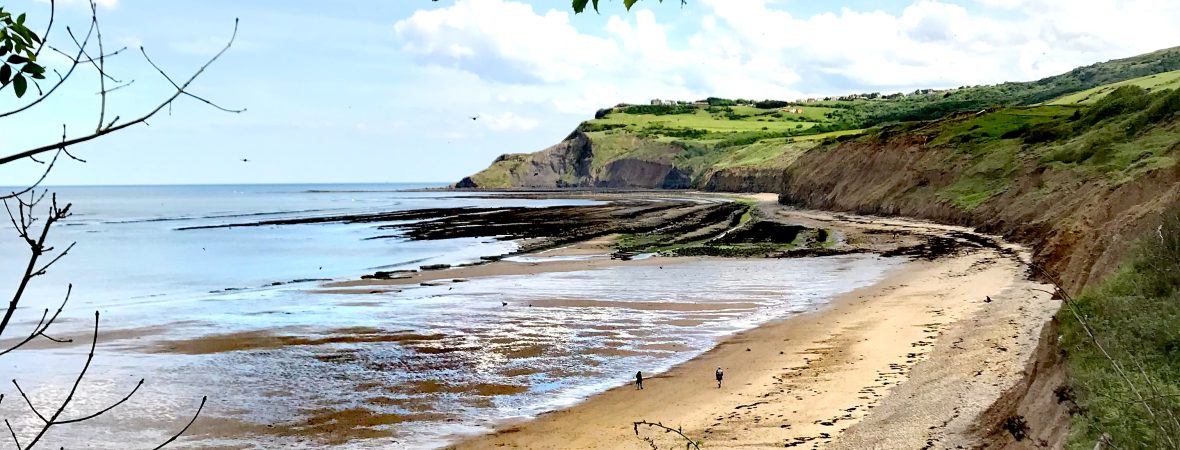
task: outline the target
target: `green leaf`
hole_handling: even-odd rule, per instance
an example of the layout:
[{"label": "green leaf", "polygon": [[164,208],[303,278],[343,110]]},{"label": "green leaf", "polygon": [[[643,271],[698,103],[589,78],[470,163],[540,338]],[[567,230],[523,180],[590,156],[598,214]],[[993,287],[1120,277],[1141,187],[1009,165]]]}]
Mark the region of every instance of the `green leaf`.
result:
[{"label": "green leaf", "polygon": [[17,74],[13,79],[13,85],[15,93],[18,98],[23,96],[27,89],[27,81],[22,74]]},{"label": "green leaf", "polygon": [[575,13],[581,13],[585,10],[588,0],[572,0],[572,7]]},{"label": "green leaf", "polygon": [[21,70],[21,72],[32,74],[39,74],[44,72],[45,70],[43,67],[33,62],[30,62],[24,66]]},{"label": "green leaf", "polygon": [[639,0],[624,0],[624,5],[625,7],[629,12],[630,8]]},{"label": "green leaf", "polygon": [[23,64],[28,62],[28,59],[20,55],[16,54],[12,54],[7,58],[7,62],[13,64]]},{"label": "green leaf", "polygon": [[4,65],[0,65],[0,85],[7,85],[11,79],[12,71],[12,67],[6,64],[2,64]]},{"label": "green leaf", "polygon": [[17,24],[19,24],[23,25],[24,21],[25,21],[26,15],[25,13],[21,13],[18,17],[16,21]]}]

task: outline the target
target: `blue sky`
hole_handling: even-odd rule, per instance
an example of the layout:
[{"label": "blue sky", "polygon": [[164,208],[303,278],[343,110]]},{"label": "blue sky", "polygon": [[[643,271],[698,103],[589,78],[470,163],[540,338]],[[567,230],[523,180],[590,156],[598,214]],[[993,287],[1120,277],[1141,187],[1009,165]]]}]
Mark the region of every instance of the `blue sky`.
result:
[{"label": "blue sky", "polygon": [[[149,123],[75,148],[88,163],[66,162],[48,179],[51,184],[123,184],[453,181],[480,169],[501,153],[536,151],[557,142],[599,107],[654,98],[694,99],[710,95],[783,99],[857,92],[906,90],[1035,79],[1085,64],[1180,45],[1180,2],[1165,0],[1063,0],[864,1],[736,0],[643,1],[628,14],[618,0],[603,0],[601,14],[571,14],[568,0],[420,0],[316,2],[299,0],[201,1],[101,0],[99,10],[106,46],[132,48],[110,61],[108,69],[115,77],[136,82],[112,94],[107,115],[136,116],[170,92],[137,52],[140,44],[174,76],[187,76],[229,37],[235,16],[242,20],[236,45],[194,84],[193,91],[230,108],[248,108],[243,114],[226,114],[187,99]],[[4,154],[59,139],[63,122],[72,135],[96,126],[97,78],[88,72],[54,98],[20,117],[0,120],[0,151]],[[85,26],[87,7],[81,0],[58,0],[58,22],[79,29]],[[27,162],[0,169],[0,186],[31,180],[39,166]],[[39,0],[6,2],[6,9],[29,12],[31,23],[42,24],[49,5]],[[7,110],[19,103],[4,91],[0,109]],[[43,61],[52,67],[62,60],[48,57]],[[50,36],[64,46],[64,33]]]}]

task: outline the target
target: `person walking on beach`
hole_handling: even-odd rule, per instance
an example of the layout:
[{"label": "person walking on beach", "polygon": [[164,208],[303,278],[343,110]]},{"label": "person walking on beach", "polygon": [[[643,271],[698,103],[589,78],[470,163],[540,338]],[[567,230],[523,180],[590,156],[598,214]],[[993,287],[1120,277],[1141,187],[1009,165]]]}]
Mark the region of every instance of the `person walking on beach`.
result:
[{"label": "person walking on beach", "polygon": [[720,389],[722,385],[723,375],[723,371],[721,367],[718,367],[715,373],[718,389]]},{"label": "person walking on beach", "polygon": [[642,390],[643,388],[643,376],[641,371],[637,371],[636,376],[636,386],[637,390]]}]

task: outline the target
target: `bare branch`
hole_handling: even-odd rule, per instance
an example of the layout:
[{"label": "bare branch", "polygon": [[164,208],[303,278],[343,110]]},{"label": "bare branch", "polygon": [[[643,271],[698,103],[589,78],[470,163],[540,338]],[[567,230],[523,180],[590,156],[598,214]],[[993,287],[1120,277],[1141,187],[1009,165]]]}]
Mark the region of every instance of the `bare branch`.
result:
[{"label": "bare branch", "polygon": [[145,122],[150,118],[172,104],[180,95],[188,95],[186,90],[209,66],[223,55],[233,44],[238,30],[239,20],[235,19],[234,28],[231,37],[224,47],[203,65],[170,96],[147,113],[131,121],[111,127],[103,128],[93,133],[64,141],[60,143],[42,146],[22,151],[6,156],[0,157],[0,165],[49,151],[92,140],[105,135]]},{"label": "bare branch", "polygon": [[[39,336],[43,337],[51,341],[61,343],[67,343],[72,342],[72,338],[63,340],[54,338],[45,334],[49,327],[55,322],[59,315],[63,312],[64,308],[68,302],[72,293],[72,283],[68,287],[64,300],[54,314],[45,321],[46,314],[43,314],[42,320],[30,335],[20,342],[7,349],[0,352],[0,356],[16,350]],[[44,311],[47,313],[48,309]]]},{"label": "bare branch", "polygon": [[93,360],[97,341],[100,314],[96,310],[94,328],[90,350],[84,365],[66,397],[38,433],[28,445],[25,449],[31,449],[48,431],[51,427],[57,423],[57,420],[72,401],[82,380],[89,368]]},{"label": "bare branch", "polygon": [[49,173],[53,168],[60,154],[65,149],[59,149],[39,178],[32,184],[22,190],[5,195],[0,196],[0,200],[15,198],[26,193],[31,191],[39,186],[47,177]]},{"label": "bare branch", "polygon": [[99,47],[97,67],[99,74],[101,104],[97,124],[95,130],[98,131],[102,129],[104,124],[107,104],[107,93],[105,81],[106,80],[104,46],[100,27],[97,18],[97,5],[94,0],[90,0],[92,19],[96,32],[97,42]]},{"label": "bare branch", "polygon": [[44,417],[35,407],[27,395],[20,386],[18,382],[13,378],[12,382],[16,387],[18,391],[29,407],[37,417],[47,424],[49,423],[49,420]]},{"label": "bare branch", "polygon": [[[38,239],[34,242],[28,236],[28,225],[31,221],[26,223],[23,207],[17,207],[21,220],[19,231],[29,244],[31,253],[28,264],[15,293],[3,317],[0,321],[0,336],[2,336],[7,327],[16,308],[20,301],[29,282],[39,271],[35,270],[38,259],[46,250],[45,243],[52,225],[59,220],[68,216],[69,204],[63,209],[58,209],[56,203],[56,195],[53,199],[53,205],[50,209],[50,213]],[[31,202],[30,208],[41,199]],[[18,198],[18,202],[24,203]],[[10,218],[12,212],[9,210]],[[50,265],[57,260],[59,256]]]},{"label": "bare branch", "polygon": [[141,379],[133,389],[133,390],[120,400],[101,410],[90,415],[74,419],[64,420],[59,420],[54,423],[57,425],[61,425],[81,422],[92,419],[101,415],[128,401],[138,390],[139,388],[143,386],[145,380]]},{"label": "bare branch", "polygon": [[69,245],[66,249],[49,262],[33,273],[33,276],[37,276],[44,275],[49,267],[53,265],[69,253],[69,251],[77,244],[74,242]]},{"label": "bare branch", "polygon": [[148,63],[176,89],[184,92],[185,95],[202,102],[208,105],[225,112],[236,113],[240,113],[246,111],[245,108],[234,110],[236,109],[227,109],[208,100],[185,91],[164,71],[152,60],[143,47],[140,47],[141,52]]},{"label": "bare branch", "polygon": [[45,48],[48,37],[52,30],[54,24],[56,12],[55,0],[49,0],[50,8],[48,23],[45,31],[41,36],[41,41],[37,49],[34,53],[35,56],[39,56],[43,48]]},{"label": "bare branch", "polygon": [[207,396],[203,396],[200,404],[196,412],[188,424],[166,441],[153,449],[154,450],[158,450],[173,442],[186,432],[199,416],[207,400]]},{"label": "bare branch", "polygon": [[639,436],[639,428],[641,425],[660,429],[667,433],[673,433],[679,435],[686,443],[686,448],[692,448],[697,450],[701,450],[697,443],[693,439],[686,435],[679,429],[675,429],[662,425],[662,423],[654,423],[646,421],[637,421],[633,423],[633,428],[636,435]]},{"label": "bare branch", "polygon": [[11,425],[7,419],[5,419],[5,423],[7,427],[18,450],[22,450],[22,447]]}]

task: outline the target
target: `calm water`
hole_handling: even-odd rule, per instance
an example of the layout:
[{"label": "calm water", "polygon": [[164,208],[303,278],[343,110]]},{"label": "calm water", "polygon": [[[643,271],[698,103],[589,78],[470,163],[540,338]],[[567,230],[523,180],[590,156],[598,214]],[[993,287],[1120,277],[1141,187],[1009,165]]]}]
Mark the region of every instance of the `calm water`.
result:
[{"label": "calm water", "polygon": [[[49,447],[124,448],[126,442],[155,442],[181,426],[204,394],[211,398],[202,419],[180,446],[313,447],[335,444],[358,448],[415,448],[437,446],[459,434],[482,432],[499,420],[535,414],[574,403],[588,395],[628,381],[637,368],[656,373],[699,354],[727,335],[771,320],[819,308],[833,296],[877,281],[899,261],[863,256],[789,260],[720,260],[483,279],[381,294],[326,294],[313,292],[318,282],[271,285],[304,278],[351,279],[379,268],[468,261],[513,250],[512,244],[484,238],[421,242],[366,238],[389,233],[373,224],[325,224],[177,231],[180,227],[244,221],[434,207],[548,206],[592,203],[584,200],[477,199],[449,192],[399,192],[411,185],[299,185],[61,188],[58,197],[75,203],[76,215],[55,232],[55,243],[79,242],[75,250],[30,290],[29,305],[58,302],[67,282],[75,283],[75,296],[57,334],[80,337],[95,309],[103,312],[104,337],[76,413],[80,414],[123,396],[141,376],[148,382],[132,400],[96,422],[53,430]],[[4,379],[19,378],[34,401],[48,404],[61,397],[85,356],[85,346],[42,346],[0,358]],[[372,427],[373,439],[334,441],[332,427],[317,427],[336,411],[385,419],[357,424]],[[10,291],[24,262],[25,248],[11,235],[0,238],[0,287]],[[173,343],[196,337],[234,335],[257,348],[243,350],[170,352]],[[36,423],[9,387],[0,411],[25,433]],[[30,307],[18,314],[27,330],[41,315]]]}]

